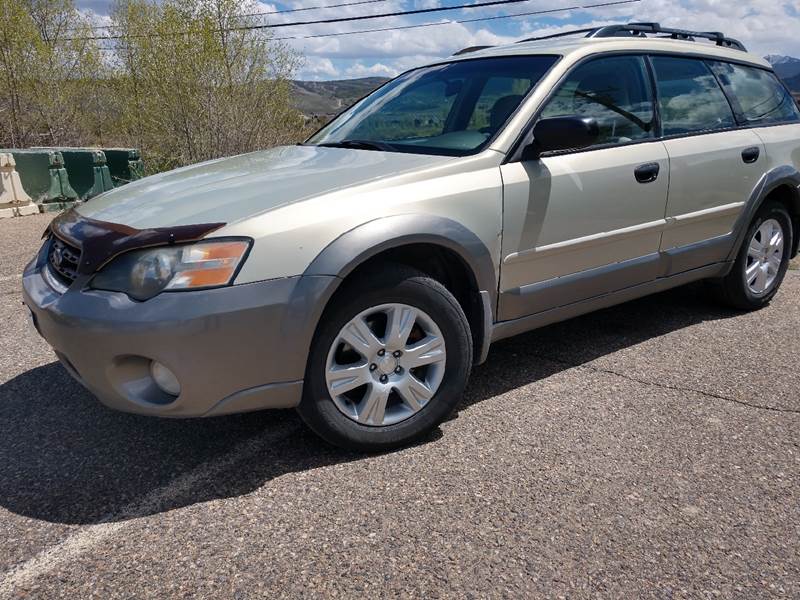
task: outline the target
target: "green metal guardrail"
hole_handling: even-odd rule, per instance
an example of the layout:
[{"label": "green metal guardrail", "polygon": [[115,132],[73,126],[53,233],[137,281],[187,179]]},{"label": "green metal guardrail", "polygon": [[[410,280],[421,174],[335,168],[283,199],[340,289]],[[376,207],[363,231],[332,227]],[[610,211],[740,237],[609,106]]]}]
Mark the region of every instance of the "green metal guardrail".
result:
[{"label": "green metal guardrail", "polygon": [[144,164],[141,158],[139,150],[134,148],[102,148],[105,154],[108,167],[111,174],[113,184],[117,187],[141,178],[144,176]]},{"label": "green metal guardrail", "polygon": [[47,149],[31,149],[25,150],[9,149],[0,151],[9,153],[14,157],[22,186],[29,196],[46,211],[63,209],[78,199],[78,195],[71,185],[64,164],[64,158],[60,152]]},{"label": "green metal guardrail", "polygon": [[60,152],[64,160],[64,165],[69,176],[69,182],[81,200],[86,200],[114,188],[110,172],[106,162],[106,157],[103,151],[95,148],[80,148],[55,147],[51,148],[37,148]]}]

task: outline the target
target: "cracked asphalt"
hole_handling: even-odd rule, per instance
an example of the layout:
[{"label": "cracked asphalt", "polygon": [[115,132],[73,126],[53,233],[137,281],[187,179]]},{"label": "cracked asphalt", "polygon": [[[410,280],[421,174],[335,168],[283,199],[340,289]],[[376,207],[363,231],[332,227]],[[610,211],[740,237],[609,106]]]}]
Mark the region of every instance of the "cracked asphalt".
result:
[{"label": "cracked asphalt", "polygon": [[111,412],[70,379],[26,321],[18,275],[36,248],[48,217],[0,220],[0,598],[258,598],[298,597],[555,598],[800,598],[800,395],[796,355],[800,347],[800,272],[791,271],[773,305],[758,313],[740,314],[715,306],[701,285],[682,288],[531,333],[494,345],[488,363],[476,369],[457,416],[421,444],[395,453],[367,456],[337,451],[309,434],[292,411],[266,412],[206,420],[159,420]]}]

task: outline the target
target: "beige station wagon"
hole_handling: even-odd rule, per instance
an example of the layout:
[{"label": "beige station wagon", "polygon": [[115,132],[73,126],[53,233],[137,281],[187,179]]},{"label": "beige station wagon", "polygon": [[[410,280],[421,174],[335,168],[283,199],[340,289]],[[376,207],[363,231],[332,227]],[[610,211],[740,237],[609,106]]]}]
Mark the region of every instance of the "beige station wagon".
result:
[{"label": "beige station wagon", "polygon": [[335,445],[375,451],[405,444],[437,427],[458,405],[473,365],[485,360],[492,341],[696,280],[710,280],[722,300],[743,311],[760,308],[772,300],[798,247],[800,208],[800,111],[767,62],[720,33],[682,31],[645,23],[603,27],[498,47],[467,49],[448,59],[403,73],[348,109],[303,144],[207,162],[146,178],[98,197],[54,219],[41,250],[24,272],[24,298],[35,324],[68,371],[110,408],[165,417],[206,416],[293,406],[312,429]]}]

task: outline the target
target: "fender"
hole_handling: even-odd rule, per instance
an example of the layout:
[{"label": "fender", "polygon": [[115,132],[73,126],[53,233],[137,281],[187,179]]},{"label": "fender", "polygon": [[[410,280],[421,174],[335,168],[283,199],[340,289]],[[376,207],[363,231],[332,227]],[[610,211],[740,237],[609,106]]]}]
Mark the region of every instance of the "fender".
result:
[{"label": "fender", "polygon": [[408,214],[377,219],[361,225],[343,234],[322,250],[305,271],[304,276],[332,275],[342,279],[367,260],[386,250],[416,243],[430,243],[452,250],[461,257],[473,273],[477,290],[488,292],[494,306],[497,293],[497,282],[495,265],[488,248],[474,233],[456,221],[444,217],[429,215]]},{"label": "fender", "polygon": [[[472,332],[476,344],[475,363],[481,364],[488,354],[496,307],[498,284],[495,263],[489,250],[476,234],[454,220],[434,215],[408,214],[377,219],[363,224],[343,234],[323,249],[304,272],[302,279],[311,278],[316,279],[334,277],[333,283],[324,292],[324,298],[317,298],[322,306],[326,305],[341,281],[367,260],[386,250],[412,244],[423,243],[433,244],[453,251],[462,259],[472,273],[474,280],[471,285],[479,295],[482,318],[479,327],[483,330]],[[319,314],[313,324],[316,329]]]},{"label": "fender", "polygon": [[[794,215],[800,215],[800,172],[794,166],[785,165],[772,169],[764,174],[753,190],[733,228],[735,241],[726,260],[732,264],[735,260],[747,233],[748,227],[763,204],[767,196],[781,186],[787,185],[793,190],[792,197],[792,205],[789,212]],[[800,236],[796,234],[793,243],[792,256],[796,255]]]}]

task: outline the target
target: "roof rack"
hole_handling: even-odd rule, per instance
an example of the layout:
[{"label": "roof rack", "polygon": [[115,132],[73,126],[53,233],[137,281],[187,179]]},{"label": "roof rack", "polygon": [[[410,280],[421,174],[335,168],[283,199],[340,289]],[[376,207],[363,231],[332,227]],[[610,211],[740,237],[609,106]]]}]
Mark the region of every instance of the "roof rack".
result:
[{"label": "roof rack", "polygon": [[[590,34],[595,32],[599,29],[596,27],[593,28],[577,29],[549,35],[526,38],[518,41],[515,43],[520,43],[553,39],[572,36],[580,34]],[[583,37],[591,37],[587,35]]]},{"label": "roof rack", "polygon": [[494,46],[488,45],[479,45],[477,46],[471,46],[460,50],[454,53],[452,56],[457,56],[493,47]]},{"label": "roof rack", "polygon": [[630,23],[610,25],[586,29],[580,29],[544,36],[523,39],[517,43],[544,40],[583,34],[588,38],[635,37],[645,37],[649,34],[665,34],[658,37],[687,41],[696,41],[696,38],[706,39],[715,42],[717,46],[735,49],[747,52],[746,47],[738,40],[726,37],[722,32],[696,31],[668,28],[663,27],[658,23]]}]

